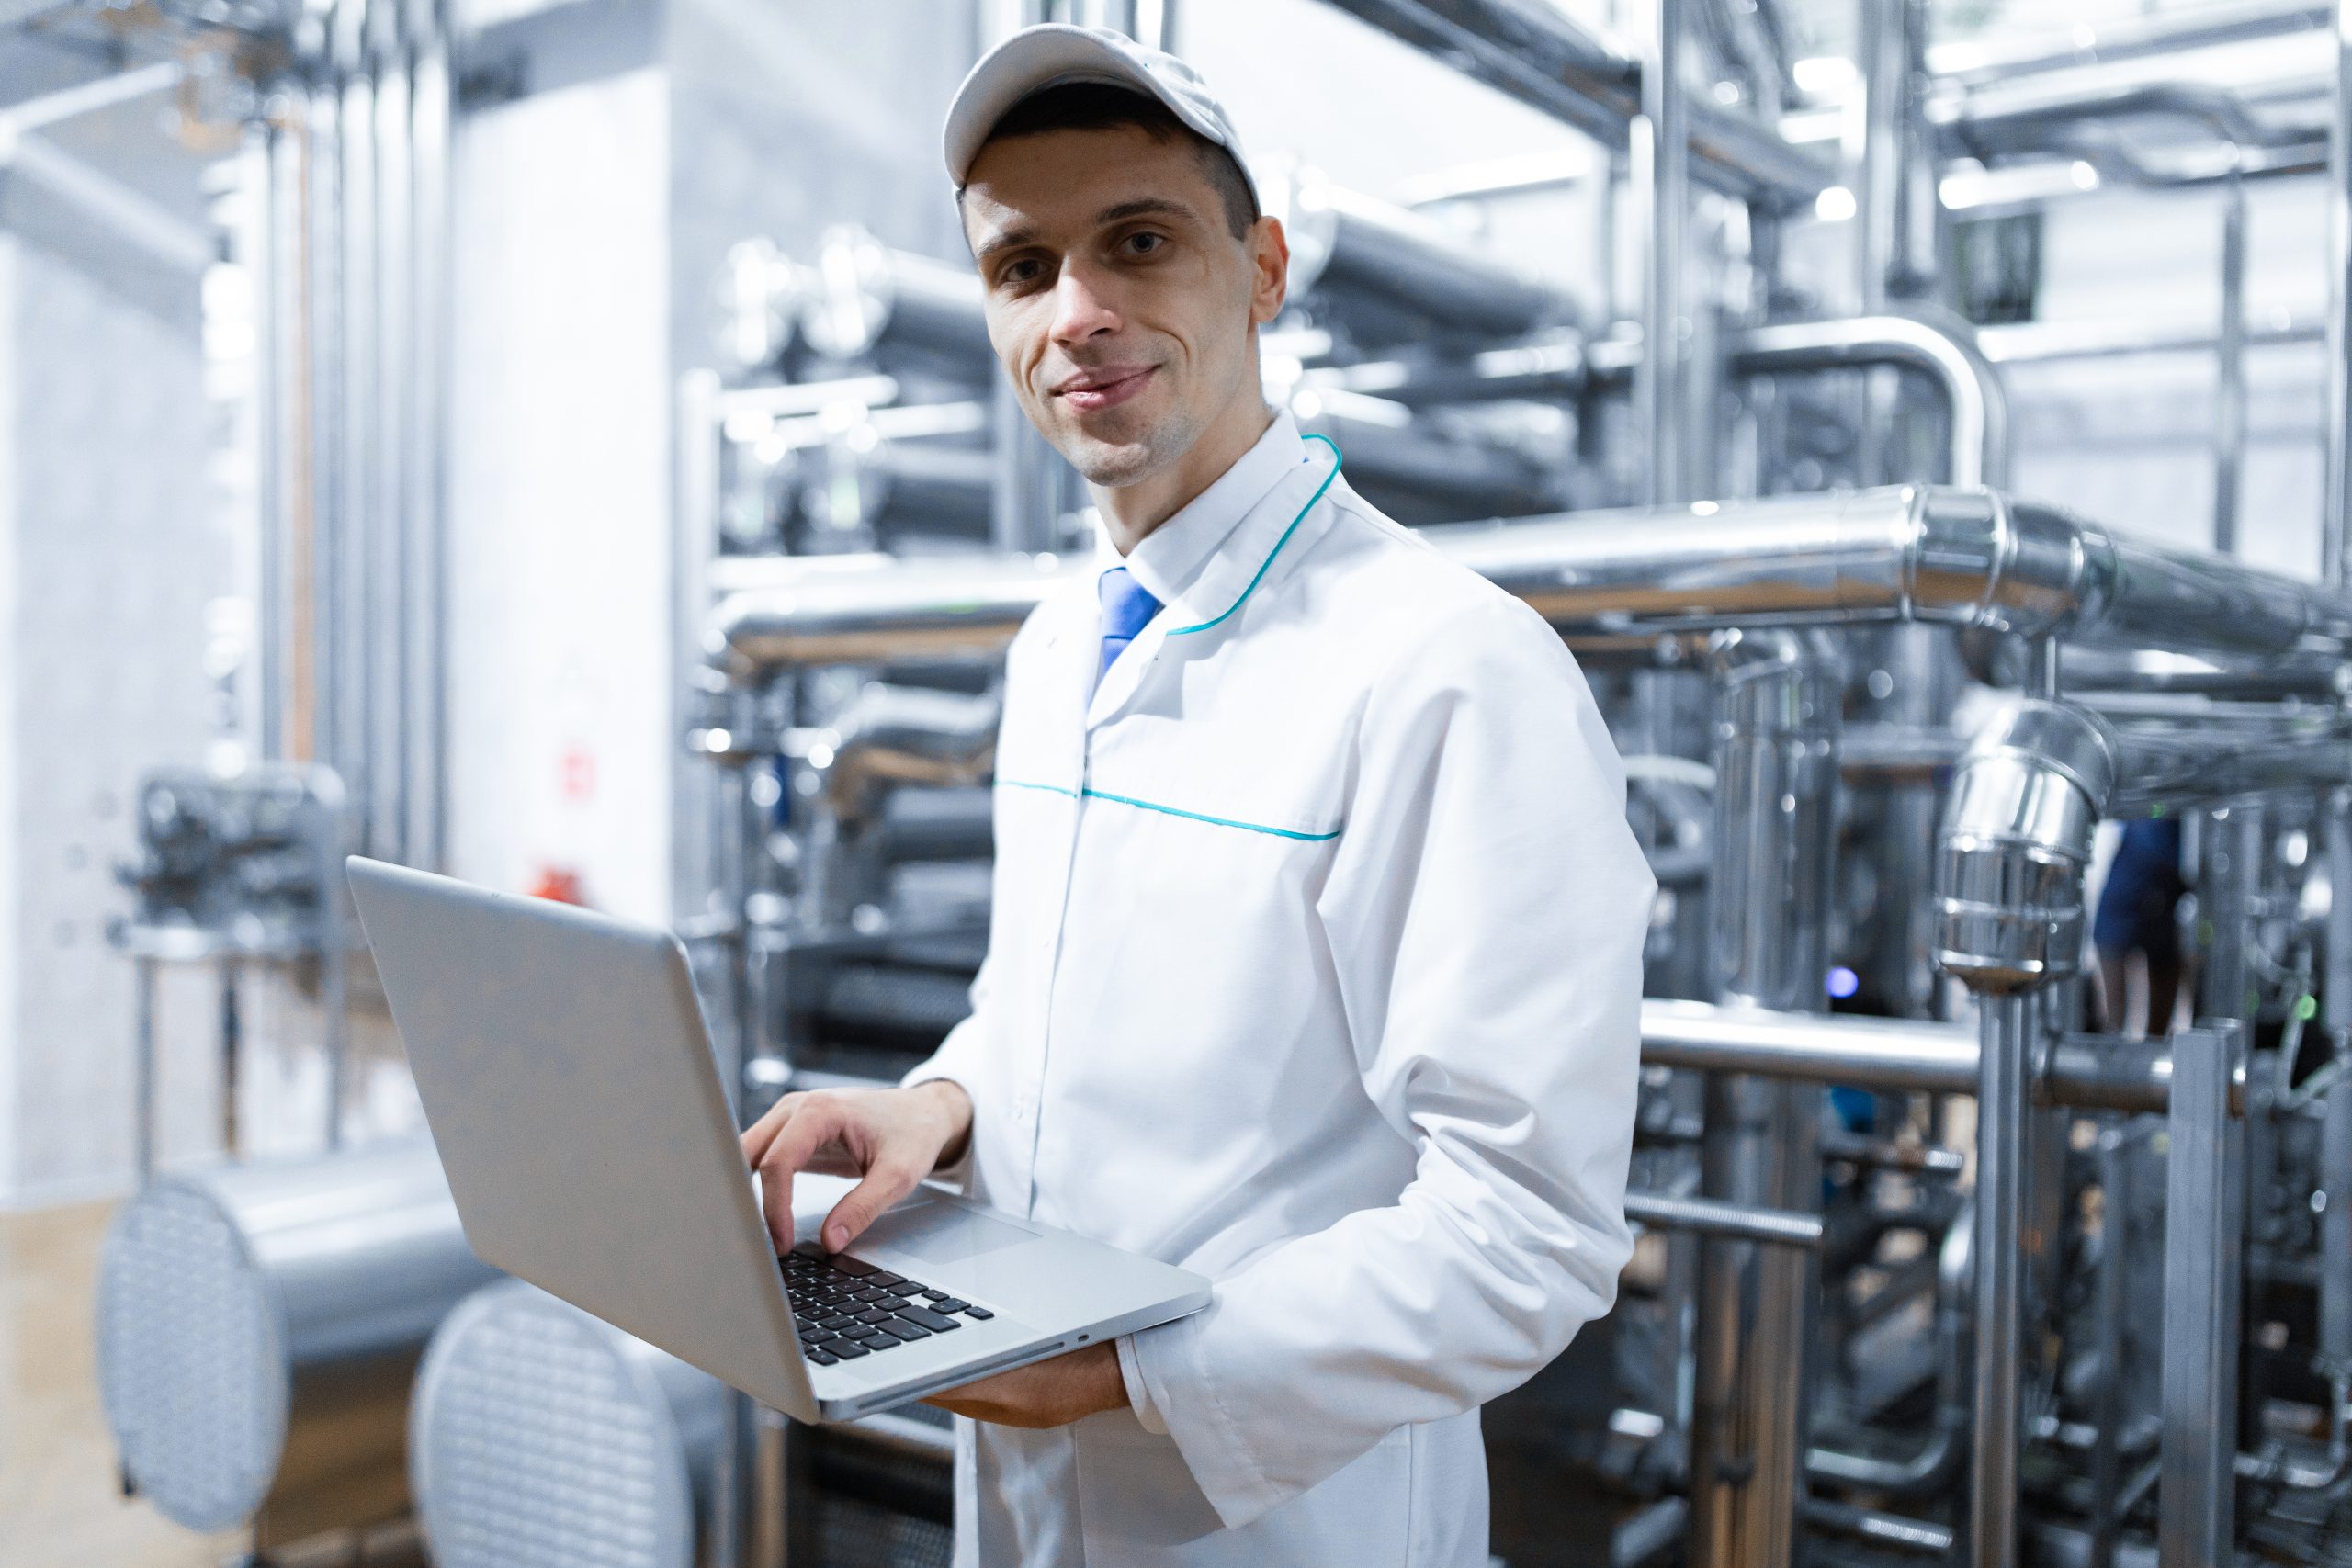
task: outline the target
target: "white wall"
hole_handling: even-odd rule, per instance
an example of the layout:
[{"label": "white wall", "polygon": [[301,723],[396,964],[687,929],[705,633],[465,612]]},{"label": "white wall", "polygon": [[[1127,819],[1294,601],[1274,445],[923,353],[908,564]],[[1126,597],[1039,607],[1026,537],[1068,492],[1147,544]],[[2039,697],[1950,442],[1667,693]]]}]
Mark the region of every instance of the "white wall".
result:
[{"label": "white wall", "polygon": [[[0,245],[0,1206],[24,1206],[117,1190],[130,1179],[132,968],[106,943],[105,922],[131,906],[113,873],[135,846],[131,815],[137,775],[153,765],[201,763],[207,739],[204,604],[227,587],[228,565],[204,477],[209,416],[189,276],[187,314],[165,320],[51,251],[17,240]],[[164,1152],[204,1146],[216,1115],[207,1095],[210,1017],[200,997],[168,1035],[167,1082],[192,1089],[168,1099]]]},{"label": "white wall", "polygon": [[645,71],[522,100],[470,118],[458,143],[455,388],[451,477],[451,818],[453,874],[504,888],[526,890],[551,869],[571,870],[596,908],[652,921],[669,918],[668,768],[677,739],[671,733],[668,272],[668,91],[661,73]]}]

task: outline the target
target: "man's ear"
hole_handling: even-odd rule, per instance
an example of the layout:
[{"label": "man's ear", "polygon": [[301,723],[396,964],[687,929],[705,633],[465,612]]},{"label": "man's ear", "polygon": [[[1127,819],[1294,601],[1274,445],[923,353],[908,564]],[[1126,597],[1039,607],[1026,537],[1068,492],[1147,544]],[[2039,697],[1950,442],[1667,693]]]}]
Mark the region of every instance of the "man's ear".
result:
[{"label": "man's ear", "polygon": [[1260,218],[1253,226],[1250,237],[1254,272],[1251,319],[1254,323],[1264,324],[1277,318],[1286,301],[1289,253],[1286,237],[1279,219],[1270,215]]}]

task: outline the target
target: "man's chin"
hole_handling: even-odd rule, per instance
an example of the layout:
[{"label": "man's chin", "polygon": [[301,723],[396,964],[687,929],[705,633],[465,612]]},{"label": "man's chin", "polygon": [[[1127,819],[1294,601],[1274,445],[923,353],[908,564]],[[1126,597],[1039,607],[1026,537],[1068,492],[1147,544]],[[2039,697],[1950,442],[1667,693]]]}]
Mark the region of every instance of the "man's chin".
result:
[{"label": "man's chin", "polygon": [[1091,483],[1106,488],[1121,488],[1141,480],[1166,460],[1148,429],[1127,440],[1111,439],[1080,431],[1058,446],[1063,457]]}]

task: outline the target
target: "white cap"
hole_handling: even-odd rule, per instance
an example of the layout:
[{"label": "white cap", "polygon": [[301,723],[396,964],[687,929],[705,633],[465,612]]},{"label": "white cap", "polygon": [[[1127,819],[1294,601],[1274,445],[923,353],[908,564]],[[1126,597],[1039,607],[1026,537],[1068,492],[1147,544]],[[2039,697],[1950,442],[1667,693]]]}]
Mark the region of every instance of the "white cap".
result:
[{"label": "white cap", "polygon": [[1112,30],[1063,24],[1040,24],[1023,28],[1005,39],[975,64],[957,90],[944,122],[944,145],[947,172],[958,188],[967,182],[969,167],[999,119],[1019,101],[1042,88],[1074,82],[1099,82],[1142,92],[1162,102],[1181,121],[1232,154],[1257,201],[1257,185],[1228,116],[1195,71],[1183,61]]}]

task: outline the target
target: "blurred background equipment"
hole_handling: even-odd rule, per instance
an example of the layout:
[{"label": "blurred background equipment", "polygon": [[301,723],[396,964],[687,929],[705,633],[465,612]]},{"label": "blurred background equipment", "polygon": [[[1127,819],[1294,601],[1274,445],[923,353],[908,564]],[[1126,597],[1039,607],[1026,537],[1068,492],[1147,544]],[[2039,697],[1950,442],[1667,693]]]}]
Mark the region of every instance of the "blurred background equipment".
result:
[{"label": "blurred background equipment", "polygon": [[403,1462],[404,1420],[419,1353],[446,1312],[495,1273],[471,1255],[431,1145],[402,1143],[318,1160],[265,1161],[161,1176],[121,1211],[108,1235],[97,1293],[98,1376],[126,1483],[175,1522],[204,1531],[250,1523],[257,1551],[401,1517],[410,1503]]},{"label": "blurred background equipment", "polygon": [[1653,1568],[2352,1563],[2352,31],[2338,5],[2241,0],[917,0],[876,7],[31,0],[0,17],[0,1212],[18,1361],[98,1372],[0,1393],[56,1441],[4,1450],[0,1536],[33,1563],[387,1561],[830,1565],[945,1562],[952,1433],[927,1409],[809,1431],[530,1288],[491,1279],[464,1248],[375,988],[344,923],[338,857],[350,850],[674,926],[686,941],[742,1119],[794,1087],[891,1082],[962,1019],[987,937],[1002,649],[1041,597],[1098,565],[1092,495],[1019,409],[937,161],[937,116],[981,49],[1028,21],[1104,25],[1182,52],[1231,107],[1293,256],[1288,301],[1258,337],[1266,402],[1337,443],[1363,497],[1537,610],[1577,655],[1626,763],[1629,816],[1656,872],[1630,1213],[1643,1234],[1614,1313],[1486,1416],[1497,1560]]}]

